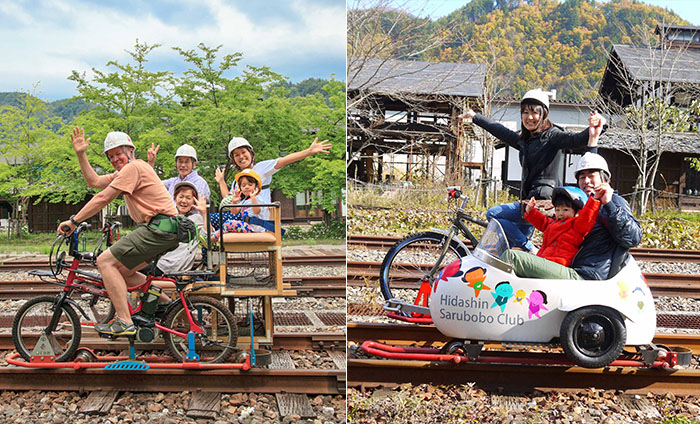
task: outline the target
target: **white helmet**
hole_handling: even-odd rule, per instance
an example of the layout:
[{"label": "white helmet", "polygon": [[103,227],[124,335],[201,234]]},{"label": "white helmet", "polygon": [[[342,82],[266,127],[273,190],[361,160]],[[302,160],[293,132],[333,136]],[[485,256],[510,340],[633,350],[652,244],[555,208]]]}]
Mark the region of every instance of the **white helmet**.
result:
[{"label": "white helmet", "polygon": [[178,148],[175,154],[175,158],[177,161],[177,157],[188,157],[192,158],[196,163],[197,159],[197,158],[195,149],[191,146],[187,144],[184,144]]},{"label": "white helmet", "polygon": [[541,104],[545,107],[548,112],[549,108],[549,98],[548,94],[539,88],[537,89],[530,90],[526,92],[521,101],[521,104],[527,100],[533,100]]},{"label": "white helmet", "polygon": [[175,197],[175,195],[180,189],[184,187],[192,189],[196,198],[198,198],[199,197],[198,192],[196,187],[192,182],[186,181],[182,181],[177,183],[174,187],[174,193],[173,197]]},{"label": "white helmet", "polygon": [[242,147],[248,147],[248,148],[252,153],[253,149],[251,145],[248,141],[248,140],[242,137],[233,137],[230,141],[228,145],[228,154],[230,158],[232,152],[237,148]]},{"label": "white helmet", "polygon": [[121,146],[128,146],[134,148],[135,147],[130,138],[126,133],[117,131],[108,133],[104,141],[104,149],[103,153],[105,153],[109,150]]},{"label": "white helmet", "polygon": [[575,174],[576,178],[578,178],[578,173],[584,170],[598,170],[602,173],[606,175],[609,180],[611,176],[608,166],[607,162],[601,155],[594,153],[590,152],[586,152],[579,161]]}]

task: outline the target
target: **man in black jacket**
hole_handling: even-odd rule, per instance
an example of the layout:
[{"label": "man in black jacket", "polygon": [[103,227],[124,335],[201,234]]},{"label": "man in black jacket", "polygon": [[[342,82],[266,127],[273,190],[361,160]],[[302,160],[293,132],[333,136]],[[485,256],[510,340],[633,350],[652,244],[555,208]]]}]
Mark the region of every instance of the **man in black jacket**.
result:
[{"label": "man in black jacket", "polygon": [[587,194],[600,200],[601,206],[596,222],[593,228],[585,238],[577,254],[570,265],[583,279],[596,280],[603,280],[611,278],[623,267],[628,258],[629,249],[636,246],[641,242],[642,232],[640,223],[635,219],[627,202],[613,190],[609,183],[611,175],[607,163],[604,158],[596,153],[587,152],[580,160],[575,173],[579,187]]}]

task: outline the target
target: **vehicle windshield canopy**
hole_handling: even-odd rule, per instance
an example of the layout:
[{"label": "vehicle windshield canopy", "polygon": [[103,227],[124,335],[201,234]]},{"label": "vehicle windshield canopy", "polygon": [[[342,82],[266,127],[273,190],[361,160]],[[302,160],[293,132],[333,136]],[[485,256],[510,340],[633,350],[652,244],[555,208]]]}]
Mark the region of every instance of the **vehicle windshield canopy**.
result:
[{"label": "vehicle windshield canopy", "polygon": [[510,248],[504,232],[499,222],[495,219],[491,219],[478,244],[473,253],[479,259],[487,263],[502,269],[510,273],[511,266],[502,259],[505,252]]}]

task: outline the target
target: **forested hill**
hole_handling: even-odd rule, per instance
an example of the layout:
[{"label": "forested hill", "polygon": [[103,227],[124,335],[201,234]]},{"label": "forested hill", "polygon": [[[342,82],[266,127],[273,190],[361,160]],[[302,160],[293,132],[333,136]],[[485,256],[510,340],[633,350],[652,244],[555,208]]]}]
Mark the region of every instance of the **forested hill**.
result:
[{"label": "forested hill", "polygon": [[[91,106],[81,99],[74,100],[66,99],[64,100],[58,100],[47,103],[48,115],[60,117],[64,123],[68,123],[72,121],[74,117],[78,115],[83,111],[89,109]],[[0,92],[0,107],[7,105],[17,107],[21,107],[21,97],[27,94],[16,92]]]},{"label": "forested hill", "polygon": [[647,45],[651,39],[654,43],[659,38],[653,33],[657,23],[690,25],[676,14],[663,8],[628,0],[613,0],[604,3],[591,0],[569,0],[561,2],[554,0],[474,0],[450,14],[423,27],[422,36],[433,39],[440,33],[448,41],[420,55],[422,60],[459,61],[494,63],[496,75],[504,79],[500,84],[508,90],[501,95],[520,96],[530,88],[558,89],[558,99],[575,101],[592,99],[602,78],[611,44]]}]

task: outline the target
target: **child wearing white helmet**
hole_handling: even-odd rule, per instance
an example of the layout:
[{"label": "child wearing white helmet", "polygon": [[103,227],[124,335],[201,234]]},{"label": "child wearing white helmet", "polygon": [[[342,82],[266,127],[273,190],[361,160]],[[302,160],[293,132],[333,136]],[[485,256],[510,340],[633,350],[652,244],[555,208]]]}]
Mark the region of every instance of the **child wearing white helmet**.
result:
[{"label": "child wearing white helmet", "polygon": [[[271,195],[269,187],[271,183],[273,175],[286,165],[302,160],[309,156],[319,153],[329,153],[332,146],[327,140],[319,142],[317,137],[308,148],[280,158],[256,162],[254,149],[248,140],[242,137],[233,137],[228,144],[228,155],[232,165],[239,171],[252,168],[258,175],[261,181],[261,190],[257,198],[260,204],[271,203]],[[241,191],[235,180],[228,188],[225,179],[224,170],[217,168],[215,172],[215,177],[221,190],[222,198],[232,193],[232,203],[238,203],[241,199]],[[218,214],[211,214],[211,223],[214,228],[219,229],[219,219]],[[224,221],[233,217],[224,213]]]},{"label": "child wearing white helmet", "polygon": [[[585,146],[589,140],[589,132],[597,131],[600,135],[606,120],[596,113],[591,113],[589,120],[589,128],[578,133],[567,132],[555,125],[548,119],[549,109],[549,101],[548,94],[540,89],[527,91],[520,102],[521,120],[521,128],[519,132],[513,131],[497,122],[470,109],[459,117],[464,119],[471,118],[473,123],[484,129],[501,141],[519,151],[519,158],[522,169],[520,201],[533,197],[538,200],[550,200],[554,187],[563,185],[562,177],[564,166],[564,157],[563,150],[576,148]],[[523,219],[522,206],[519,201],[509,204],[494,206],[487,211],[487,219],[497,219],[501,225],[511,246],[522,250],[534,252],[535,248],[529,238],[533,231],[533,226]]]},{"label": "child wearing white helmet", "polygon": [[[255,205],[259,204],[258,197],[261,191],[262,183],[259,175],[253,169],[245,169],[235,175],[235,180],[241,192],[240,200],[234,203],[231,193],[222,200],[222,204],[237,204],[252,205],[232,208],[230,213],[233,214],[233,218],[225,220],[222,226],[223,233],[241,233],[262,232],[266,231],[264,227],[254,224],[245,221],[245,217],[255,217],[264,220],[269,220],[269,209]],[[212,233],[213,242],[218,242],[220,234],[218,230]]]}]

